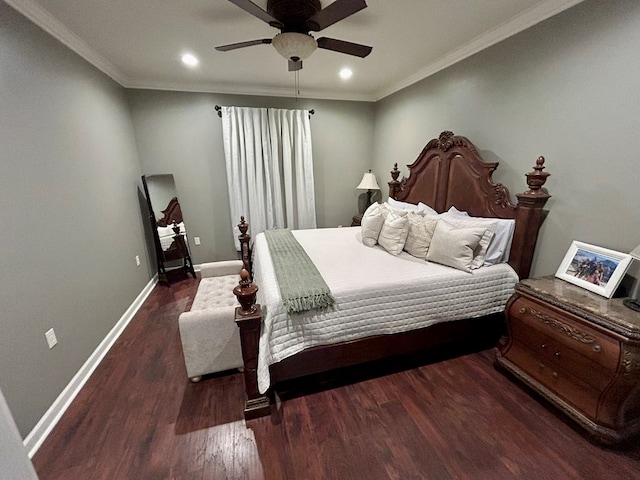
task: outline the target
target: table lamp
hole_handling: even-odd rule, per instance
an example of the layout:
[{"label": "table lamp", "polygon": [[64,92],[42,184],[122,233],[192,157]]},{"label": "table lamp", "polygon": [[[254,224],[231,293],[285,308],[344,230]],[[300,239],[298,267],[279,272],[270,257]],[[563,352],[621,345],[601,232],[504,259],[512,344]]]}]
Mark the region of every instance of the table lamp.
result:
[{"label": "table lamp", "polygon": [[[626,306],[636,311],[640,311],[640,279],[637,279],[635,287],[629,298],[624,300],[623,303]],[[639,245],[629,253],[634,260],[640,261],[640,245]]]},{"label": "table lamp", "polygon": [[369,168],[369,172],[365,172],[360,183],[356,188],[363,190],[367,190],[367,202],[364,211],[371,205],[371,197],[374,190],[380,190],[375,176]]}]

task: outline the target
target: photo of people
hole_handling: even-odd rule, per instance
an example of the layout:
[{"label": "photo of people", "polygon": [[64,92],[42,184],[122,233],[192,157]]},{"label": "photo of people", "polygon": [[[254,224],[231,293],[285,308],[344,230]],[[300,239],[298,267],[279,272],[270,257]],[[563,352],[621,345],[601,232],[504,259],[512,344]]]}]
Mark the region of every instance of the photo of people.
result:
[{"label": "photo of people", "polygon": [[598,286],[605,287],[618,266],[619,261],[611,258],[578,248],[571,262],[566,269],[566,273],[573,276]]},{"label": "photo of people", "polygon": [[608,298],[612,297],[619,286],[632,260],[631,255],[577,241],[573,241],[556,273],[556,277],[590,291]]}]

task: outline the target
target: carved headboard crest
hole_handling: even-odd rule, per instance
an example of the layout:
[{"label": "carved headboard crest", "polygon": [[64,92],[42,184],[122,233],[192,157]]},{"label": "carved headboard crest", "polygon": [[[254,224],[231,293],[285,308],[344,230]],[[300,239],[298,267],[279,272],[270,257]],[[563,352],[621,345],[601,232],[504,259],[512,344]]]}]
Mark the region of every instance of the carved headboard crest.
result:
[{"label": "carved headboard crest", "polygon": [[477,154],[474,146],[464,136],[457,136],[451,131],[443,131],[437,139],[433,139],[426,145],[425,150],[434,149],[438,149],[444,152],[446,152],[454,146],[461,146],[466,148]]}]

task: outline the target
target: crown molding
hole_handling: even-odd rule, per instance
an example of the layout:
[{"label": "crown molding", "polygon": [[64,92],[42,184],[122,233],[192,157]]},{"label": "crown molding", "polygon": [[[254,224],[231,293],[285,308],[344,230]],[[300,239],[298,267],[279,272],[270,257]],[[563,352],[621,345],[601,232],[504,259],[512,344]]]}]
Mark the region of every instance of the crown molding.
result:
[{"label": "crown molding", "polygon": [[[148,81],[133,81],[123,86],[132,89],[161,90],[200,93],[259,96],[292,98],[297,96],[292,88],[267,88],[244,85],[230,86],[227,84],[205,83],[200,84],[172,83]],[[333,91],[307,90],[301,84],[298,98],[343,101],[370,102],[377,101],[373,95],[350,93],[341,93]]]},{"label": "crown molding", "polygon": [[127,78],[112,64],[94,50],[79,37],[71,31],[37,3],[32,0],[5,0],[6,3],[63,44],[100,70],[122,86],[126,86]]},{"label": "crown molding", "polygon": [[373,101],[378,101],[402,89],[414,84],[467,58],[499,42],[551,17],[580,3],[585,0],[545,0],[501,25],[481,35],[464,45],[430,64],[416,73],[389,87],[378,91]]}]

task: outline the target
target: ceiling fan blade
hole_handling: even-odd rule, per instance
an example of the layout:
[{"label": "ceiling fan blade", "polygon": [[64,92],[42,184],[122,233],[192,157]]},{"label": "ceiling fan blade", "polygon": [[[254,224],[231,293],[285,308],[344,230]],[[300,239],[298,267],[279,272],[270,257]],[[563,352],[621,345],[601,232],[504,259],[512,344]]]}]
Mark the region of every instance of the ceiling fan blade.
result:
[{"label": "ceiling fan blade", "polygon": [[318,49],[320,48],[338,52],[363,58],[370,54],[372,50],[372,47],[364,45],[331,38],[326,37],[322,37],[317,40]]},{"label": "ceiling fan blade", "polygon": [[288,71],[294,71],[301,70],[303,66],[302,60],[292,61],[294,60],[289,60],[288,63]]},{"label": "ceiling fan blade", "polygon": [[261,20],[276,28],[281,29],[285,26],[270,14],[251,1],[249,0],[228,0],[232,3],[249,13]]},{"label": "ceiling fan blade", "polygon": [[311,31],[319,31],[367,7],[365,0],[337,0],[335,1],[319,11],[306,21],[306,26]]},{"label": "ceiling fan blade", "polygon": [[215,47],[216,50],[221,51],[228,51],[251,46],[262,44],[272,44],[272,39],[268,38],[266,39],[259,39],[255,40],[236,43],[225,45]]}]

